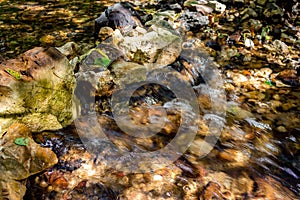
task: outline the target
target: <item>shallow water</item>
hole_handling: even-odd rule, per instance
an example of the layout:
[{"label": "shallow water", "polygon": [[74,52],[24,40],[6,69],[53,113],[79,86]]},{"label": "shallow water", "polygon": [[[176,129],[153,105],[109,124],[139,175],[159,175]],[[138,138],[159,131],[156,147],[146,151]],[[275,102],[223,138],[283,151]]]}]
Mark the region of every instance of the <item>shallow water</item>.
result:
[{"label": "shallow water", "polygon": [[[204,177],[211,173],[216,182],[222,183],[225,179],[219,178],[214,174],[224,172],[241,184],[241,179],[245,177],[246,181],[254,182],[248,193],[234,198],[243,199],[259,198],[264,191],[258,191],[263,188],[273,195],[277,189],[288,198],[293,199],[300,198],[300,134],[300,112],[298,108],[293,109],[258,112],[254,102],[237,102],[238,96],[243,96],[242,92],[236,91],[230,94],[220,94],[219,84],[224,83],[216,81],[215,72],[209,70],[207,75],[200,69],[193,68],[195,77],[199,73],[207,78],[204,82],[217,84],[215,88],[206,84],[198,85],[202,81],[190,79],[192,83],[198,83],[193,87],[197,93],[203,119],[202,123],[210,122],[217,132],[222,134],[211,152],[200,160],[201,152],[197,147],[198,143],[186,152],[175,165],[183,171],[181,181],[189,182],[188,178],[199,176],[203,171],[191,167],[194,165],[202,168],[208,172]],[[2,58],[14,57],[20,53],[35,46],[59,46],[69,41],[81,43],[94,44],[92,39],[94,19],[104,10],[101,1],[55,1],[23,2],[13,3],[9,1],[0,1],[0,50]],[[109,160],[106,156],[114,154],[114,149],[109,149],[107,145],[101,146],[106,153],[95,158],[93,163],[78,164],[82,163],[71,156],[75,152],[80,155],[85,149],[77,135],[81,131],[71,126],[46,136],[42,134],[44,139],[39,141],[44,147],[52,147],[56,154],[61,156],[66,155],[72,161],[76,160],[78,165],[62,162],[51,170],[73,171],[83,165],[85,168],[80,175],[81,180],[90,179],[101,177],[101,183],[94,184],[91,188],[101,194],[98,198],[114,199],[121,192],[133,186],[140,187],[145,183],[129,176],[133,181],[132,185],[123,182],[119,180],[127,175],[118,174],[119,179],[113,179],[109,180],[111,175],[109,170],[103,172],[103,164]],[[160,135],[154,137],[150,140],[136,138],[123,134],[112,119],[110,111],[93,116],[95,120],[101,121],[105,128],[107,136],[122,148],[138,152],[149,151],[164,147],[174,136],[175,130],[179,124],[173,123],[170,133],[166,127]],[[287,88],[277,89],[265,91],[266,98],[258,103],[265,104],[270,104],[270,100],[275,94],[279,94],[281,103],[298,105],[292,101],[299,101],[300,88]],[[37,192],[46,199],[55,193],[39,186],[35,181],[36,177],[42,179],[44,175],[39,174],[28,181],[27,199],[33,198]],[[137,96],[131,103],[148,104],[142,111],[153,112],[151,106],[158,102],[150,95],[146,97]],[[183,110],[189,113],[189,107],[184,107],[184,103],[165,102],[161,106],[174,115],[178,114],[176,110],[178,105],[183,105]],[[74,198],[83,194],[90,195],[91,191],[82,191],[77,187],[73,192]],[[176,186],[172,192],[179,198],[183,198]],[[83,125],[90,128],[90,124],[84,120]],[[165,99],[170,100],[171,93],[167,93]],[[227,103],[219,96],[226,95]],[[285,127],[287,131],[280,131],[279,126]],[[103,144],[103,141],[95,141],[95,145]],[[138,114],[140,110],[134,108],[133,113]],[[205,102],[207,95],[212,97]],[[118,186],[112,186],[115,180]],[[224,82],[232,81],[228,78]],[[263,194],[260,198],[267,198]],[[94,162],[97,166],[91,167]],[[223,76],[227,73],[224,69]],[[40,140],[38,135],[36,140]],[[255,197],[250,195],[255,193]]]},{"label": "shallow water", "polygon": [[94,20],[104,9],[103,2],[99,1],[0,1],[0,55],[4,58],[13,58],[31,48],[38,46],[60,46],[70,41],[74,41],[78,43],[88,43],[93,44],[93,38]]}]

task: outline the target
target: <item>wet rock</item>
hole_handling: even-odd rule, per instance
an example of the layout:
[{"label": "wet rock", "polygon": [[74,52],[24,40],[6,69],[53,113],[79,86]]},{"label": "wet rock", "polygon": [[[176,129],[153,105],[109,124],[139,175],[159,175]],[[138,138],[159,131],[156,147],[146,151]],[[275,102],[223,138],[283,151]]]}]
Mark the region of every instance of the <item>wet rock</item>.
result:
[{"label": "wet rock", "polygon": [[280,80],[281,81],[285,84],[292,86],[297,87],[300,85],[300,78],[297,74],[297,71],[295,70],[290,70],[286,69],[288,70],[284,70],[279,73],[276,77],[276,79]]},{"label": "wet rock", "polygon": [[124,57],[124,55],[122,51],[115,45],[109,42],[107,43],[103,43],[99,44],[96,48],[89,49],[89,50],[79,57],[79,71],[83,71],[84,72],[89,71],[93,71],[97,72],[106,70],[108,66],[110,66],[114,61]]},{"label": "wet rock", "polygon": [[183,27],[187,30],[185,31],[191,31],[198,32],[201,27],[206,26],[209,24],[209,20],[208,16],[204,16],[200,13],[199,12],[195,12],[187,10],[186,11],[182,13],[179,19],[180,22],[182,26]]},{"label": "wet rock", "polygon": [[255,70],[255,73],[253,75],[257,77],[261,77],[266,79],[270,78],[271,72],[272,74],[272,69],[268,68],[262,68],[258,70]]},{"label": "wet rock", "polygon": [[279,40],[274,40],[273,43],[273,45],[277,51],[287,52],[288,50],[288,46],[283,42]]},{"label": "wet rock", "polygon": [[240,55],[240,54],[236,48],[226,48],[228,49],[223,49],[220,54],[220,56],[219,54],[221,60],[226,61],[232,60],[230,59],[235,56]]},{"label": "wet rock", "polygon": [[255,11],[254,9],[250,8],[248,8],[248,14],[252,17],[257,17],[258,15]]},{"label": "wet rock", "polygon": [[254,192],[256,193],[255,196],[263,196],[263,199],[296,199],[300,197],[295,196],[295,194],[290,191],[282,186],[282,182],[274,179],[272,176],[267,176],[265,177],[256,177],[255,180],[255,184],[261,189]]},{"label": "wet rock", "polygon": [[277,108],[279,108],[282,104],[282,102],[280,101],[274,100],[270,100],[269,103],[271,110],[275,112],[276,113],[277,112]]},{"label": "wet rock", "polygon": [[42,48],[35,48],[26,52],[15,59],[8,60],[0,64],[0,90],[1,94],[0,99],[0,115],[1,135],[9,125],[15,122],[20,122],[24,123],[29,127],[31,131],[38,132],[44,130],[52,130],[59,129],[70,124],[75,116],[72,100],[75,83],[75,79],[73,75],[73,68],[69,63],[65,56],[60,53],[57,49],[53,48],[46,49]]},{"label": "wet rock", "polygon": [[267,0],[256,0],[257,4],[261,5],[262,6],[266,4]]},{"label": "wet rock", "polygon": [[265,94],[262,93],[257,91],[250,91],[252,92],[248,92],[244,94],[247,98],[252,99],[256,99],[260,101],[264,99],[265,98]]},{"label": "wet rock", "polygon": [[46,35],[45,35],[40,38],[40,42],[44,45],[46,45],[50,46],[54,44],[56,38],[55,37],[55,36],[48,34]]},{"label": "wet rock", "polygon": [[234,126],[226,127],[225,127],[219,140],[220,140],[221,143],[228,141],[242,142],[246,142],[255,138],[255,135],[253,130],[251,129],[253,128],[245,128],[245,130],[242,129],[233,125]]},{"label": "wet rock", "polygon": [[196,11],[195,10],[200,13],[204,15],[205,15],[212,12],[214,9],[211,7],[205,4],[209,3],[206,1],[196,1],[188,0],[184,2],[184,6],[192,10],[192,11]]},{"label": "wet rock", "polygon": [[[113,78],[114,78],[110,71],[106,70],[107,71],[98,72],[90,71],[84,72],[80,72],[76,74],[77,84],[77,88],[75,91],[76,95],[84,96],[89,95],[87,96],[93,95],[106,96],[104,95],[110,96],[110,94],[114,91],[110,91],[112,90]],[[87,91],[91,92],[92,93],[87,93]],[[86,92],[82,91],[86,89]],[[86,98],[87,102],[89,101]]]},{"label": "wet rock", "polygon": [[79,49],[79,46],[74,42],[69,42],[64,45],[60,47],[56,47],[57,50],[61,52],[61,53],[67,57],[71,58],[75,56]]},{"label": "wet rock", "polygon": [[231,174],[230,175],[222,172],[211,172],[208,176],[204,178],[204,183],[205,181],[206,185],[201,195],[201,199],[205,200],[208,199],[233,199],[242,198],[246,193],[246,195],[251,193],[253,189],[254,185],[254,181],[245,173],[233,174],[235,173]]},{"label": "wet rock", "polygon": [[48,148],[42,148],[39,144],[35,143],[31,136],[30,130],[26,126],[22,124],[12,124],[8,129],[6,133],[0,140],[1,147],[0,156],[0,169],[2,173],[0,175],[0,197],[4,197],[10,199],[22,199],[25,193],[26,189],[25,185],[20,181],[25,179],[32,175],[40,172],[52,166],[58,162],[57,158],[55,154]]},{"label": "wet rock", "polygon": [[250,155],[252,155],[248,153],[250,152],[245,151],[241,151],[234,149],[227,149],[219,153],[219,158],[220,158],[228,162],[230,162],[229,166],[232,167],[240,167],[247,166],[248,163],[250,159]]},{"label": "wet rock", "polygon": [[221,3],[217,1],[209,1],[207,5],[208,6],[212,7],[215,11],[222,13],[226,10],[226,5]]},{"label": "wet rock", "polygon": [[[246,38],[244,43],[245,47],[249,48],[253,48],[254,46],[254,42],[250,39]],[[251,56],[250,59],[246,60],[244,58],[244,61],[250,61],[251,60]]]},{"label": "wet rock", "polygon": [[211,199],[214,197],[222,199],[223,195],[223,191],[224,193],[226,190],[231,188],[232,180],[232,179],[228,174],[221,172],[211,172],[205,177],[204,178],[204,182],[206,185],[206,186],[202,192],[201,195],[203,200],[204,195],[207,195],[207,197],[212,197],[207,199]]},{"label": "wet rock", "polygon": [[293,44],[297,42],[297,40],[292,36],[282,32],[280,36],[281,40],[285,42],[286,43]]},{"label": "wet rock", "polygon": [[205,141],[202,139],[195,139],[189,147],[189,150],[190,152],[198,157],[199,157],[203,156],[206,152],[202,149],[211,149],[213,148],[212,144],[209,144],[211,143]]},{"label": "wet rock", "polygon": [[244,28],[245,27],[247,27],[248,28],[250,24],[250,27],[254,29],[256,31],[257,31],[261,29],[263,25],[262,25],[261,21],[254,19],[250,18],[252,19],[250,19],[246,21],[245,22]]},{"label": "wet rock", "polygon": [[221,46],[218,42],[214,41],[211,41],[211,40],[207,42],[206,45],[207,46],[217,51],[221,51]]},{"label": "wet rock", "polygon": [[125,31],[129,31],[137,26],[141,26],[140,18],[138,14],[134,9],[132,4],[125,2],[121,2],[123,3],[119,3],[115,4],[107,9],[102,13],[100,17],[98,17],[95,21],[95,30],[94,34],[95,38],[98,38],[98,34],[101,28],[101,27],[105,27],[107,26],[113,28],[113,29],[118,28],[122,31],[127,32]]},{"label": "wet rock", "polygon": [[100,36],[100,40],[103,41],[107,39],[113,35],[113,31],[115,31],[110,27],[102,27],[100,30],[99,34]]},{"label": "wet rock", "polygon": [[286,133],[287,131],[287,130],[284,126],[280,126],[276,128],[277,131],[281,133]]},{"label": "wet rock", "polygon": [[255,184],[254,181],[250,178],[248,174],[244,172],[242,172],[240,173],[234,177],[231,188],[231,192],[236,195],[236,198],[241,197],[248,194],[251,194],[254,188],[255,188]]},{"label": "wet rock", "polygon": [[147,174],[143,176],[139,174],[131,178],[133,182],[132,187],[130,187],[125,189],[120,196],[120,199],[127,200],[134,198],[135,199],[158,199],[162,198],[167,199],[182,199],[183,195],[183,193],[181,189],[177,187],[174,183],[174,177],[171,177],[178,172],[175,168],[173,173],[168,169],[166,169],[163,175],[163,180],[159,181],[150,181],[146,178]]},{"label": "wet rock", "polygon": [[284,113],[281,113],[277,115],[275,120],[277,121],[277,126],[283,126],[289,129],[299,129],[300,120],[298,116],[297,118],[297,113],[293,112],[288,112]]},{"label": "wet rock", "polygon": [[274,3],[268,3],[266,7],[266,8],[263,13],[265,17],[270,18],[274,17],[273,18],[273,20],[279,21],[278,20],[278,18],[283,16],[284,15],[283,11],[279,6]]},{"label": "wet rock", "polygon": [[199,184],[199,181],[189,181],[187,184],[182,187],[183,192],[184,190],[185,196],[184,194],[184,199],[196,199],[194,200],[198,199],[199,189],[200,191],[202,187],[202,184]]},{"label": "wet rock", "polygon": [[206,185],[204,190],[202,192],[200,200],[201,199],[205,200],[218,199],[224,199],[224,197],[221,191],[220,192],[221,186],[217,183],[212,181],[210,182]]},{"label": "wet rock", "polygon": [[168,1],[159,1],[157,5],[156,4],[156,8],[163,11],[168,10],[172,10],[176,12],[177,13],[181,12],[183,4],[183,0],[179,1],[170,0]]},{"label": "wet rock", "polygon": [[253,114],[250,112],[241,108],[241,107],[235,104],[228,104],[226,110],[229,118],[238,119],[236,120],[241,120],[253,117]]}]

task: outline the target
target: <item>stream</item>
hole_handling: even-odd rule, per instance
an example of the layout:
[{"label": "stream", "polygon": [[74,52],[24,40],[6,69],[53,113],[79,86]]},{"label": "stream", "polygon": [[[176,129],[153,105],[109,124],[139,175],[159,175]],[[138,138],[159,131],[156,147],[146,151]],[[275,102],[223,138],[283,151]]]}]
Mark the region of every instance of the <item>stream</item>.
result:
[{"label": "stream", "polygon": [[[58,158],[58,163],[49,169],[29,177],[26,181],[27,190],[24,199],[193,199],[300,199],[300,129],[299,44],[291,43],[281,38],[289,47],[290,51],[282,55],[271,48],[276,37],[272,35],[267,47],[254,43],[260,48],[246,48],[244,44],[230,45],[221,37],[232,36],[236,28],[231,22],[222,22],[224,15],[216,14],[214,20],[223,26],[209,25],[187,33],[181,56],[161,74],[162,70],[147,72],[148,79],[144,84],[135,86],[125,74],[134,74],[136,79],[143,79],[142,69],[137,65],[131,68],[126,68],[127,64],[116,59],[116,68],[110,69],[107,81],[113,73],[115,80],[110,82],[118,83],[120,93],[115,92],[112,98],[110,85],[99,91],[87,92],[86,81],[79,82],[75,92],[82,105],[81,116],[70,125],[57,131],[44,131],[33,135],[34,140],[42,146],[51,148]],[[38,46],[48,47],[52,46],[59,47],[70,41],[76,42],[80,48],[78,55],[95,46],[94,41],[94,21],[113,2],[91,1],[0,1],[0,61],[15,57],[29,49]],[[164,9],[169,4],[153,1],[142,6],[144,2],[135,2],[140,11],[151,13],[159,9]],[[229,17],[236,12],[241,13],[244,4],[228,4],[225,12]],[[124,114],[120,107],[124,106],[119,97],[125,98],[127,94],[132,94],[128,99],[128,112]],[[293,76],[285,71],[289,66],[292,70],[294,62],[297,67]],[[266,19],[262,24],[266,27],[270,22]],[[88,97],[83,99],[80,97],[85,91]],[[191,138],[182,133],[192,133]],[[160,132],[154,136],[151,132]],[[140,132],[147,133],[141,137]],[[290,59],[284,60],[284,55]],[[155,130],[148,129],[147,125]]]}]

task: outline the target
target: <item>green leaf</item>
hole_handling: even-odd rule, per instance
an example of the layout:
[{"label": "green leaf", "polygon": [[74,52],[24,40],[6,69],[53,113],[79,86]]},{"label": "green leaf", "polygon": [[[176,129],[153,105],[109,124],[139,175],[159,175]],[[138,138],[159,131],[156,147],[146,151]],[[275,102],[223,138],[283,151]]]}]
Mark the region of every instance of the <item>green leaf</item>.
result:
[{"label": "green leaf", "polygon": [[271,80],[267,80],[266,82],[265,80],[265,84],[266,84],[270,86],[275,86],[273,85]]},{"label": "green leaf", "polygon": [[14,143],[20,146],[27,146],[29,142],[29,138],[19,137],[21,138],[16,138],[14,141]]},{"label": "green leaf", "polygon": [[96,58],[94,61],[94,65],[101,65],[105,67],[107,67],[111,62],[111,61],[107,55],[99,49],[96,49],[101,56],[101,57]]},{"label": "green leaf", "polygon": [[99,58],[96,58],[94,61],[94,65],[101,65],[105,67],[106,67],[110,64],[111,60],[107,57],[103,57]]},{"label": "green leaf", "polygon": [[5,72],[6,72],[17,79],[18,80],[22,79],[21,78],[21,77],[20,73],[11,69],[7,68],[6,70],[5,68]]}]

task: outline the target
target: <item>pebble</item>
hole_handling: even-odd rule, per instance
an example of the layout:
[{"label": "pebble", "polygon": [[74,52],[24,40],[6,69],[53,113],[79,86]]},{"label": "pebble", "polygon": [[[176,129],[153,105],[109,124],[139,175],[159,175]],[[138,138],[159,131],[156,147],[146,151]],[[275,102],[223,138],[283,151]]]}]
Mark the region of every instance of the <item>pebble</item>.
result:
[{"label": "pebble", "polygon": [[219,153],[219,157],[224,160],[231,162],[234,166],[246,166],[248,161],[249,161],[250,157],[250,155],[248,155],[248,153],[240,151],[241,150],[231,149],[226,149],[226,150]]},{"label": "pebble", "polygon": [[160,175],[155,174],[153,177],[153,181],[162,181],[163,179],[164,178]]},{"label": "pebble", "polygon": [[255,70],[254,76],[265,78],[267,78],[267,80],[272,73],[272,69],[268,68],[262,68],[260,69],[256,71]]},{"label": "pebble", "polygon": [[282,133],[286,133],[287,131],[287,130],[284,126],[280,126],[276,128],[277,131]]},{"label": "pebble", "polygon": [[[246,37],[244,44],[247,48],[253,48],[254,46],[254,44],[252,40],[247,38]],[[251,61],[251,57],[250,56],[250,60],[246,60],[249,61]]]},{"label": "pebble", "polygon": [[257,0],[257,4],[262,5],[262,6],[266,4],[267,0]]},{"label": "pebble", "polygon": [[296,107],[296,105],[290,102],[288,102],[283,104],[282,104],[281,108],[285,111],[287,111],[294,107]]},{"label": "pebble", "polygon": [[202,193],[201,198],[198,199],[224,199],[223,196],[222,192],[221,191],[221,185],[219,183],[211,181],[211,182],[208,183],[205,187],[204,191]]},{"label": "pebble", "polygon": [[[284,13],[283,12],[281,8],[274,3],[272,3],[271,6],[271,8],[269,8],[265,9],[263,13],[265,17],[270,18],[268,17],[277,17],[278,15],[283,16]],[[274,18],[273,18],[273,20],[277,20]]]},{"label": "pebble", "polygon": [[276,108],[280,107],[282,104],[280,100],[279,102],[279,98],[278,100],[270,100],[269,103],[272,110],[276,112]]},{"label": "pebble", "polygon": [[265,98],[265,94],[262,93],[258,91],[250,91],[252,92],[248,92],[244,94],[247,98],[252,99],[260,100],[260,101],[264,99]]},{"label": "pebble", "polygon": [[276,94],[274,94],[273,97],[273,99],[278,100],[280,100],[280,95]]},{"label": "pebble", "polygon": [[288,47],[285,43],[281,41],[276,39],[276,40],[273,41],[273,45],[276,49],[280,51],[287,52],[288,51]]},{"label": "pebble", "polygon": [[253,17],[257,17],[258,15],[255,11],[254,9],[250,8],[248,8],[247,14],[248,12],[249,16]]},{"label": "pebble", "polygon": [[109,37],[113,35],[114,30],[112,28],[108,27],[102,27],[100,30],[99,34],[101,39],[101,41],[103,41]]},{"label": "pebble", "polygon": [[44,181],[42,181],[41,183],[40,181],[40,186],[43,188],[45,188],[49,185]]},{"label": "pebble", "polygon": [[222,13],[226,10],[226,5],[221,3],[217,1],[210,1],[207,5],[213,8],[214,8],[215,11]]}]

